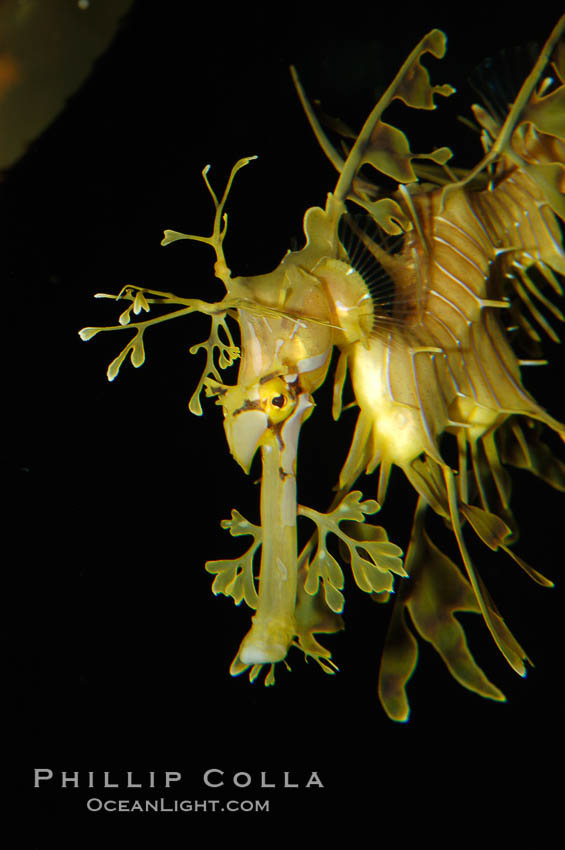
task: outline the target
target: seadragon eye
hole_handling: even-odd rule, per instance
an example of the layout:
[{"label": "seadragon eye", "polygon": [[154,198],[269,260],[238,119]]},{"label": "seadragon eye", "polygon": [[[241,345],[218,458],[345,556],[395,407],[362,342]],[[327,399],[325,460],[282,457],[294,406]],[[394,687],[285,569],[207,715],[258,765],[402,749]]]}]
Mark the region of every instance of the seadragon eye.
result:
[{"label": "seadragon eye", "polygon": [[296,401],[292,389],[283,377],[277,377],[269,380],[260,386],[260,393],[261,405],[268,417],[271,425],[276,425],[287,419],[293,411],[296,405]]}]

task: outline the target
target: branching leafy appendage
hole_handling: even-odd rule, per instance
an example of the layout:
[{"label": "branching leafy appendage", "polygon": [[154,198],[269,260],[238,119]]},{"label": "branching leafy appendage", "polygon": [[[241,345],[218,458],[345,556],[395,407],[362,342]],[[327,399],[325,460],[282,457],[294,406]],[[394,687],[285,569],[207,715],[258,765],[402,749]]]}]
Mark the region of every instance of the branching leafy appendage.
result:
[{"label": "branching leafy appendage", "polygon": [[231,519],[222,520],[221,527],[229,530],[230,534],[235,537],[249,535],[254,538],[252,544],[245,554],[235,559],[211,561],[206,562],[205,568],[209,573],[217,575],[212,584],[212,590],[215,595],[222,594],[232,597],[236,605],[240,604],[243,599],[250,608],[257,609],[258,598],[253,571],[254,556],[262,542],[262,529],[246,520],[237,510],[232,509]]},{"label": "branching leafy appendage", "polygon": [[547,145],[559,144],[565,134],[564,109],[565,99],[564,70],[558,53],[553,69],[561,84],[544,96],[544,90],[548,82],[544,81],[536,92],[543,71],[565,31],[565,15],[562,15],[548,38],[533,67],[520,89],[504,121],[500,127],[494,125],[481,107],[473,107],[475,116],[486,132],[481,135],[486,148],[485,156],[463,178],[445,186],[442,193],[443,203],[448,195],[457,191],[467,184],[504,154],[543,188],[547,201],[557,215],[565,221],[565,201],[562,189],[565,168],[559,158],[551,156],[549,161],[535,161],[525,150],[521,150],[521,143],[529,128],[534,128],[542,144]]},{"label": "branching leafy appendage", "polygon": [[[402,576],[407,575],[402,565],[402,549],[389,541],[385,530],[379,527],[371,527],[371,534],[358,534],[359,526],[363,524],[366,514],[376,513],[380,508],[375,500],[360,501],[361,491],[354,491],[347,494],[335,509],[326,515],[299,505],[299,514],[310,518],[318,527],[318,542],[316,552],[309,565],[305,589],[311,596],[318,592],[319,582],[323,581],[325,600],[331,610],[339,614],[343,609],[345,600],[341,591],[344,585],[344,577],[337,561],[328,550],[326,540],[328,534],[334,534],[347,547],[355,580],[359,588],[369,593],[391,591],[393,587],[393,573]],[[350,524],[347,531],[340,528],[340,523],[346,521]]]},{"label": "branching leafy appendage", "polygon": [[[446,45],[445,35],[440,30],[432,30],[420,42],[409,55],[392,82],[373,109],[344,161],[326,136],[293,69],[293,78],[306,115],[324,151],[340,173],[334,194],[338,200],[351,200],[370,214],[388,234],[395,235],[412,228],[410,219],[397,201],[389,197],[382,197],[379,187],[360,175],[361,167],[367,165],[379,172],[395,179],[401,184],[417,182],[418,176],[413,160],[430,160],[444,169],[453,152],[447,147],[441,147],[429,153],[413,153],[405,133],[381,120],[383,114],[393,100],[399,99],[409,107],[428,110],[435,109],[434,96],[449,96],[456,90],[450,85],[432,85],[427,69],[421,65],[421,59],[427,52],[440,59],[444,56]],[[347,139],[355,135],[341,123],[333,127]]]},{"label": "branching leafy appendage", "polygon": [[[211,316],[212,323],[209,339],[205,342],[197,344],[190,349],[192,354],[203,348],[207,351],[206,364],[197,388],[190,401],[189,408],[196,415],[202,415],[200,394],[208,379],[220,382],[220,375],[214,361],[215,349],[219,351],[218,363],[220,370],[232,365],[240,353],[234,342],[226,321],[227,311],[238,305],[239,301],[230,296],[231,275],[224,256],[223,243],[227,230],[227,216],[223,211],[234,178],[237,172],[256,157],[248,157],[239,160],[233,167],[221,200],[217,199],[207,177],[210,165],[203,170],[203,177],[215,207],[214,227],[210,236],[189,235],[169,230],[165,231],[162,246],[181,239],[188,239],[210,245],[216,253],[215,274],[224,283],[227,293],[223,301],[216,303],[210,303],[197,299],[186,299],[169,292],[163,292],[132,285],[125,286],[117,295],[99,293],[94,297],[133,302],[120,314],[118,325],[103,327],[87,327],[78,332],[85,342],[102,331],[123,330],[135,330],[135,334],[108,367],[107,374],[109,381],[114,380],[128,354],[134,367],[138,368],[145,362],[144,334],[147,327],[196,312]],[[151,304],[164,305],[182,305],[181,309],[139,322],[130,322],[131,314],[139,315],[140,311],[149,312]],[[227,342],[220,337],[220,329],[224,332]],[[215,394],[208,387],[209,394]]]},{"label": "branching leafy appendage", "polygon": [[[219,351],[218,364],[220,369],[225,369],[232,365],[240,356],[240,351],[234,342],[229,328],[226,322],[226,313],[218,313],[211,316],[212,323],[209,337],[206,342],[198,343],[190,348],[190,353],[195,354],[203,347],[206,351],[206,363],[199,382],[189,402],[189,410],[194,414],[200,416],[203,412],[200,400],[200,396],[203,386],[206,386],[206,395],[214,395],[215,393],[208,384],[210,377],[221,384],[221,377],[215,364],[214,357],[215,348]],[[227,344],[220,337],[220,329],[222,329],[227,338]]]},{"label": "branching leafy appendage", "polygon": [[344,622],[340,615],[330,610],[319,594],[312,596],[306,593],[302,582],[298,589],[296,612],[297,640],[293,645],[304,653],[306,661],[313,658],[325,673],[332,675],[339,669],[332,659],[332,653],[318,641],[315,635],[324,634],[333,634],[344,629]]},{"label": "branching leafy appendage", "polygon": [[[239,355],[239,350],[235,345],[226,323],[226,311],[229,306],[228,299],[217,303],[208,303],[199,299],[183,299],[171,293],[160,292],[130,285],[126,287],[117,295],[99,293],[94,297],[131,301],[132,305],[120,315],[118,325],[103,327],[88,327],[80,331],[81,340],[89,340],[99,332],[117,330],[136,330],[135,335],[109,365],[107,372],[108,380],[114,381],[124,361],[129,354],[132,365],[137,369],[145,362],[144,336],[146,329],[150,326],[195,312],[205,313],[211,316],[212,322],[210,336],[207,342],[195,345],[189,350],[194,353],[204,346],[207,352],[206,364],[198,386],[190,401],[190,411],[197,415],[203,415],[199,397],[208,375],[219,381],[220,376],[214,362],[214,350],[219,349],[219,368],[225,368],[232,364]],[[184,308],[154,318],[139,322],[130,322],[131,313],[148,312],[151,304],[169,305],[174,304],[185,304]],[[227,338],[227,343],[223,341],[219,335],[219,328],[223,328]],[[150,294],[157,297],[146,297]]]},{"label": "branching leafy appendage", "polygon": [[223,211],[228,196],[235,176],[240,169],[256,158],[256,156],[241,158],[233,167],[221,200],[219,201],[208,180],[209,164],[203,170],[202,175],[214,203],[216,212],[214,222],[213,231],[210,237],[190,235],[166,229],[161,244],[165,246],[175,241],[185,239],[202,242],[212,246],[216,254],[215,275],[224,282],[227,290],[229,291],[230,271],[225,260],[223,249],[223,243],[227,230],[227,216]]}]

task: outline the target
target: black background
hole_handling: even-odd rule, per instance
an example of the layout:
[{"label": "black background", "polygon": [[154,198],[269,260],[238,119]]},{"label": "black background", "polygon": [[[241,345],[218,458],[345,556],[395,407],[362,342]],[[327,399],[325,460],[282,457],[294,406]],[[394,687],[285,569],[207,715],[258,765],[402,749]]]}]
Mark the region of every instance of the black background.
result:
[{"label": "black background", "polygon": [[[5,411],[11,434],[5,445],[8,504],[18,509],[7,530],[16,540],[4,568],[14,584],[7,601],[17,674],[15,739],[26,766],[24,785],[31,787],[31,767],[73,770],[182,770],[187,778],[184,797],[207,798],[199,777],[206,768],[268,772],[277,779],[287,769],[300,781],[318,769],[327,790],[272,793],[272,816],[291,824],[311,812],[313,828],[341,823],[353,830],[364,816],[398,837],[414,827],[410,814],[428,812],[419,828],[448,837],[485,819],[504,828],[528,798],[537,802],[551,793],[550,767],[559,739],[557,701],[560,593],[535,586],[508,560],[472,550],[505,619],[537,665],[523,681],[508,668],[480,622],[470,624],[472,649],[487,673],[509,696],[506,705],[482,700],[456,685],[432,650],[422,646],[419,666],[409,688],[413,716],[407,725],[390,722],[377,701],[376,680],[388,613],[347,583],[346,632],[326,640],[341,671],[333,677],[291,655],[292,673],[280,669],[274,689],[229,676],[228,667],[249,624],[249,611],[211,593],[204,560],[234,556],[244,546],[218,527],[233,507],[256,521],[259,489],[229,458],[219,411],[208,401],[201,419],[186,410],[202,366],[187,348],[207,337],[208,320],[195,316],[147,332],[147,363],[138,371],[126,363],[114,384],[106,382],[105,369],[126,340],[110,333],[83,344],[76,333],[84,325],[113,324],[120,310],[110,301],[92,301],[93,292],[117,292],[127,282],[215,301],[223,294],[212,274],[212,250],[191,242],[159,247],[163,228],[207,234],[214,214],[199,172],[208,163],[218,192],[237,158],[258,153],[259,159],[239,174],[230,199],[226,254],[234,274],[267,273],[301,234],[302,215],[309,206],[322,205],[336,178],[307,126],[289,77],[288,64],[295,63],[310,97],[320,97],[327,111],[358,126],[372,105],[375,85],[389,80],[414,44],[433,26],[448,32],[448,57],[440,63],[427,59],[434,81],[455,83],[459,93],[436,112],[404,117],[416,150],[451,144],[461,165],[471,165],[479,156],[478,141],[455,121],[473,101],[464,81],[476,62],[507,45],[545,39],[558,15],[546,5],[531,20],[485,4],[466,19],[457,8],[447,13],[363,4],[334,13],[313,4],[220,7],[138,2],[109,50],[60,117],[5,176],[0,191],[4,219],[5,373],[15,400]],[[300,501],[323,510],[352,434],[354,413],[333,424],[322,389],[318,409],[303,430],[299,463]],[[563,505],[559,495],[526,475],[515,474],[515,506],[522,530],[520,554],[559,583]],[[77,795],[54,792],[32,794],[39,846],[86,845],[95,819],[83,819]],[[555,416],[563,415],[562,353],[549,344],[550,367],[526,375],[527,386]],[[394,541],[406,545],[414,499],[399,472],[380,518]],[[181,846],[196,828],[194,817],[160,815],[160,846]],[[263,830],[258,818],[202,815],[199,828]],[[122,814],[120,829],[140,824]],[[366,497],[374,496],[373,483],[362,481]]]}]

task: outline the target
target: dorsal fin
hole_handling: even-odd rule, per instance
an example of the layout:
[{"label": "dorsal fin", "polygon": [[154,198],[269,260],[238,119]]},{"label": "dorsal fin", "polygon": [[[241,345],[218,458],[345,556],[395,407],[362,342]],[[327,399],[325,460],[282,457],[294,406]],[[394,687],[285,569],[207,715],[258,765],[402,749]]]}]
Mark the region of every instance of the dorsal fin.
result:
[{"label": "dorsal fin", "polygon": [[338,237],[350,264],[362,277],[370,293],[376,318],[381,317],[392,318],[396,291],[394,280],[386,266],[385,256],[392,258],[402,249],[404,234],[394,237],[388,236],[376,223],[372,217],[366,214],[353,215],[347,214],[341,217],[338,226]]}]

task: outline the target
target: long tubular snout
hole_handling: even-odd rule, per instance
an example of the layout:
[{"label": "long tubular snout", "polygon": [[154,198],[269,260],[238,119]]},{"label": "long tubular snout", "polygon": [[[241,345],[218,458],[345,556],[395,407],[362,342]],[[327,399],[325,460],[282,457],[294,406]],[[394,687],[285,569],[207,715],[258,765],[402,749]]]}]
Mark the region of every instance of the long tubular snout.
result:
[{"label": "long tubular snout", "polygon": [[278,432],[271,430],[266,434],[262,447],[263,471],[261,493],[262,553],[259,581],[259,601],[251,629],[242,642],[239,653],[239,660],[244,666],[277,662],[284,659],[296,632],[295,613],[297,582],[297,550],[296,527],[297,504],[296,493],[296,458],[300,427],[314,403],[309,394],[302,394],[293,413]]}]

